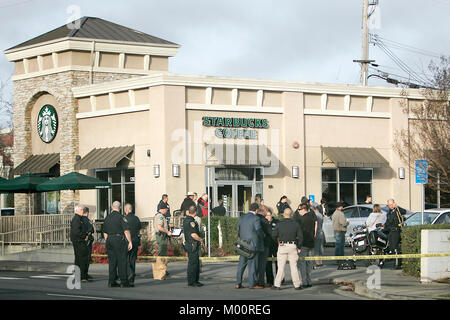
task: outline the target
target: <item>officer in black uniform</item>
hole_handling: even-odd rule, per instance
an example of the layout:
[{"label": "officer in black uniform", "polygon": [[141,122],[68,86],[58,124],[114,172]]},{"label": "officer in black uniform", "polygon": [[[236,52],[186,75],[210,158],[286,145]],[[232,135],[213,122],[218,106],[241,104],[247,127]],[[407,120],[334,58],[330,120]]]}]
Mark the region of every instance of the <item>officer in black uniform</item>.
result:
[{"label": "officer in black uniform", "polygon": [[92,280],[93,278],[88,274],[91,258],[92,251],[92,247],[94,240],[94,228],[88,216],[89,216],[89,208],[84,206],[83,210],[83,214],[82,219],[84,232],[87,236],[87,256],[88,254],[87,261],[87,267],[86,271],[87,279]]},{"label": "officer in black uniform", "polygon": [[[267,283],[271,285],[275,284],[274,283],[274,276],[273,271],[272,264],[275,264],[276,271],[275,273],[279,272],[278,271],[277,261],[267,261],[266,266],[266,275]],[[268,213],[266,214],[266,218],[268,221],[271,227],[271,232],[273,233],[279,221],[278,219],[274,219],[272,211],[269,207],[268,209]],[[278,249],[278,245],[277,241],[272,238],[271,239],[271,244],[268,257],[269,258],[275,257],[276,259]]]},{"label": "officer in black uniform", "polygon": [[186,217],[183,222],[183,230],[185,237],[185,249],[188,254],[188,263],[187,274],[188,286],[197,287],[204,286],[199,281],[200,265],[199,252],[200,246],[203,242],[200,236],[200,232],[199,227],[197,223],[194,218],[197,210],[196,206],[192,205],[186,212]]},{"label": "officer in black uniform", "polygon": [[124,211],[130,228],[130,234],[133,248],[128,252],[128,256],[127,273],[129,282],[132,284],[134,283],[135,275],[136,275],[135,271],[138,249],[140,245],[140,234],[139,234],[141,227],[141,223],[139,218],[132,212],[133,208],[131,204],[127,203],[124,207]]},{"label": "officer in black uniform", "polygon": [[106,241],[106,246],[109,264],[109,278],[108,287],[117,287],[120,285],[115,281],[118,268],[118,274],[121,282],[120,287],[132,287],[135,285],[128,283],[127,272],[127,252],[133,248],[130,232],[130,228],[126,217],[123,217],[120,212],[121,206],[120,202],[116,201],[112,203],[112,211],[106,218],[104,223],[103,230]]},{"label": "officer in black uniform", "polygon": [[87,238],[86,230],[85,230],[82,218],[83,214],[83,207],[76,205],[75,208],[75,214],[71,222],[70,234],[70,238],[73,244],[74,251],[75,257],[75,263],[80,269],[81,281],[85,282],[87,281],[91,281],[87,276],[88,255]]},{"label": "officer in black uniform", "polygon": [[[389,249],[390,253],[395,254],[400,253],[400,247],[401,231],[403,226],[404,220],[404,215],[406,214],[406,210],[397,206],[397,205],[393,199],[389,199],[387,203],[389,210],[384,228],[384,230],[389,231],[388,237],[388,241]],[[401,259],[395,259],[395,268],[401,268]]]}]

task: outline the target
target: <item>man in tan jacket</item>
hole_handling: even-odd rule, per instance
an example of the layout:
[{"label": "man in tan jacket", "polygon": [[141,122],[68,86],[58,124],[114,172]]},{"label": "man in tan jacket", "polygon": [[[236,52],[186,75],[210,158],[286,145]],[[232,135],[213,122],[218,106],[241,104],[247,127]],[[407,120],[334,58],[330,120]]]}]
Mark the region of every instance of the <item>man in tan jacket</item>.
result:
[{"label": "man in tan jacket", "polygon": [[346,231],[348,226],[349,222],[345,217],[343,211],[343,204],[338,202],[336,211],[333,213],[332,218],[335,240],[335,256],[344,256],[345,238]]}]

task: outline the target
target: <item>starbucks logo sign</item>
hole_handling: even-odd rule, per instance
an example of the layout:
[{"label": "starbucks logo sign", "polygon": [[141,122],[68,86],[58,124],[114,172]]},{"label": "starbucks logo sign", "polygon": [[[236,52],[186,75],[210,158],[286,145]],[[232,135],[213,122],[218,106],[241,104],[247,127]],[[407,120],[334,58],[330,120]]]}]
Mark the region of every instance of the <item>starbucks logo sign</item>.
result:
[{"label": "starbucks logo sign", "polygon": [[37,127],[38,133],[42,141],[46,143],[50,143],[55,137],[57,133],[58,125],[58,119],[56,111],[54,107],[50,105],[44,105],[41,109],[39,113],[37,123]]}]

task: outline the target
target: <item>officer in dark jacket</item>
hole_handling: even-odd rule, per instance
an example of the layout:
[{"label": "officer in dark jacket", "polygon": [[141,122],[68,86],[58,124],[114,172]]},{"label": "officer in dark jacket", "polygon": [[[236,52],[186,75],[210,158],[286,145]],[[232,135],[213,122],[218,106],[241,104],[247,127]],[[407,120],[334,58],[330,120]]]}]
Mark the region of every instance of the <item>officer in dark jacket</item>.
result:
[{"label": "officer in dark jacket", "polygon": [[84,206],[83,211],[83,215],[82,219],[83,223],[83,227],[84,231],[83,232],[87,234],[87,251],[88,255],[87,262],[87,268],[86,270],[87,278],[92,280],[92,277],[88,274],[91,258],[92,251],[92,247],[94,240],[94,228],[90,220],[89,219],[89,208]]},{"label": "officer in dark jacket", "polygon": [[[266,279],[268,284],[273,285],[274,283],[274,278],[273,269],[272,265],[275,264],[276,272],[278,271],[277,262],[275,261],[267,261],[266,266]],[[276,227],[279,220],[275,219],[274,219],[271,208],[270,208],[266,214],[266,218],[270,225],[271,229],[271,234],[272,234]],[[271,236],[271,244],[270,246],[268,258],[276,257],[277,255],[278,247],[278,243]]]},{"label": "officer in dark jacket", "polygon": [[188,261],[187,276],[188,286],[195,287],[199,287],[204,285],[199,282],[200,265],[199,254],[200,245],[201,246],[203,241],[200,237],[200,232],[199,227],[197,223],[194,218],[196,215],[197,207],[194,205],[188,209],[186,213],[186,217],[183,222],[183,230],[185,237],[185,248],[188,255]]},{"label": "officer in dark jacket", "polygon": [[[388,240],[389,248],[390,252],[395,254],[399,252],[400,250],[399,246],[401,237],[401,231],[403,226],[404,220],[404,215],[406,214],[406,210],[397,206],[397,205],[393,199],[389,199],[387,203],[389,209],[384,227],[384,231],[385,230],[390,233],[388,235]],[[400,268],[401,263],[401,259],[396,259],[395,267]]]},{"label": "officer in dark jacket", "polygon": [[194,205],[195,207],[196,205],[196,204],[194,200],[195,196],[195,193],[193,192],[188,192],[186,197],[182,203],[180,209],[182,217],[183,216],[185,215],[187,210],[189,210],[190,206]]},{"label": "officer in dark jacket", "polygon": [[133,208],[131,204],[127,203],[124,207],[124,213],[125,211],[127,221],[130,228],[130,233],[132,244],[132,249],[128,251],[127,268],[128,281],[132,284],[134,283],[135,275],[136,275],[135,271],[138,249],[140,245],[140,235],[141,223],[139,218],[132,212]]},{"label": "officer in dark jacket", "polygon": [[88,257],[87,234],[83,222],[83,207],[76,205],[75,208],[75,214],[71,222],[70,234],[70,238],[72,242],[74,250],[75,258],[75,263],[80,269],[81,281],[85,282],[88,281],[92,281],[87,277]]},{"label": "officer in dark jacket", "polygon": [[269,255],[270,250],[272,246],[272,230],[271,226],[269,222],[266,218],[266,215],[269,211],[267,207],[261,204],[257,212],[257,216],[260,220],[261,226],[264,233],[264,253],[259,256],[258,267],[258,286],[265,286],[264,278],[266,269],[267,259]]},{"label": "officer in dark jacket", "polygon": [[115,280],[118,270],[119,277],[121,282],[120,287],[132,287],[135,285],[128,283],[127,272],[127,251],[131,250],[133,246],[131,240],[130,229],[126,217],[123,217],[120,212],[121,206],[120,202],[116,201],[112,203],[112,211],[106,218],[104,223],[103,230],[106,241],[106,246],[109,264],[109,278],[108,287],[118,287],[119,285]]},{"label": "officer in dark jacket", "polygon": [[287,196],[283,195],[280,199],[281,200],[277,203],[276,207],[278,211],[278,215],[283,215],[284,211],[286,208],[290,208],[289,204],[287,202],[288,199]]}]

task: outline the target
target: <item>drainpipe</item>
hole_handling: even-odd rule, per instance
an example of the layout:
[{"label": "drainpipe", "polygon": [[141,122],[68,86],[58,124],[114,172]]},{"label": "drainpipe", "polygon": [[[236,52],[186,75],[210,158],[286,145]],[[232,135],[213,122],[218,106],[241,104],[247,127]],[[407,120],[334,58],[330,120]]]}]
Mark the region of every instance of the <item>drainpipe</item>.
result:
[{"label": "drainpipe", "polygon": [[90,63],[89,80],[89,84],[93,84],[93,67],[95,59],[94,57],[95,47],[95,41],[93,41],[92,44],[90,58]]}]

